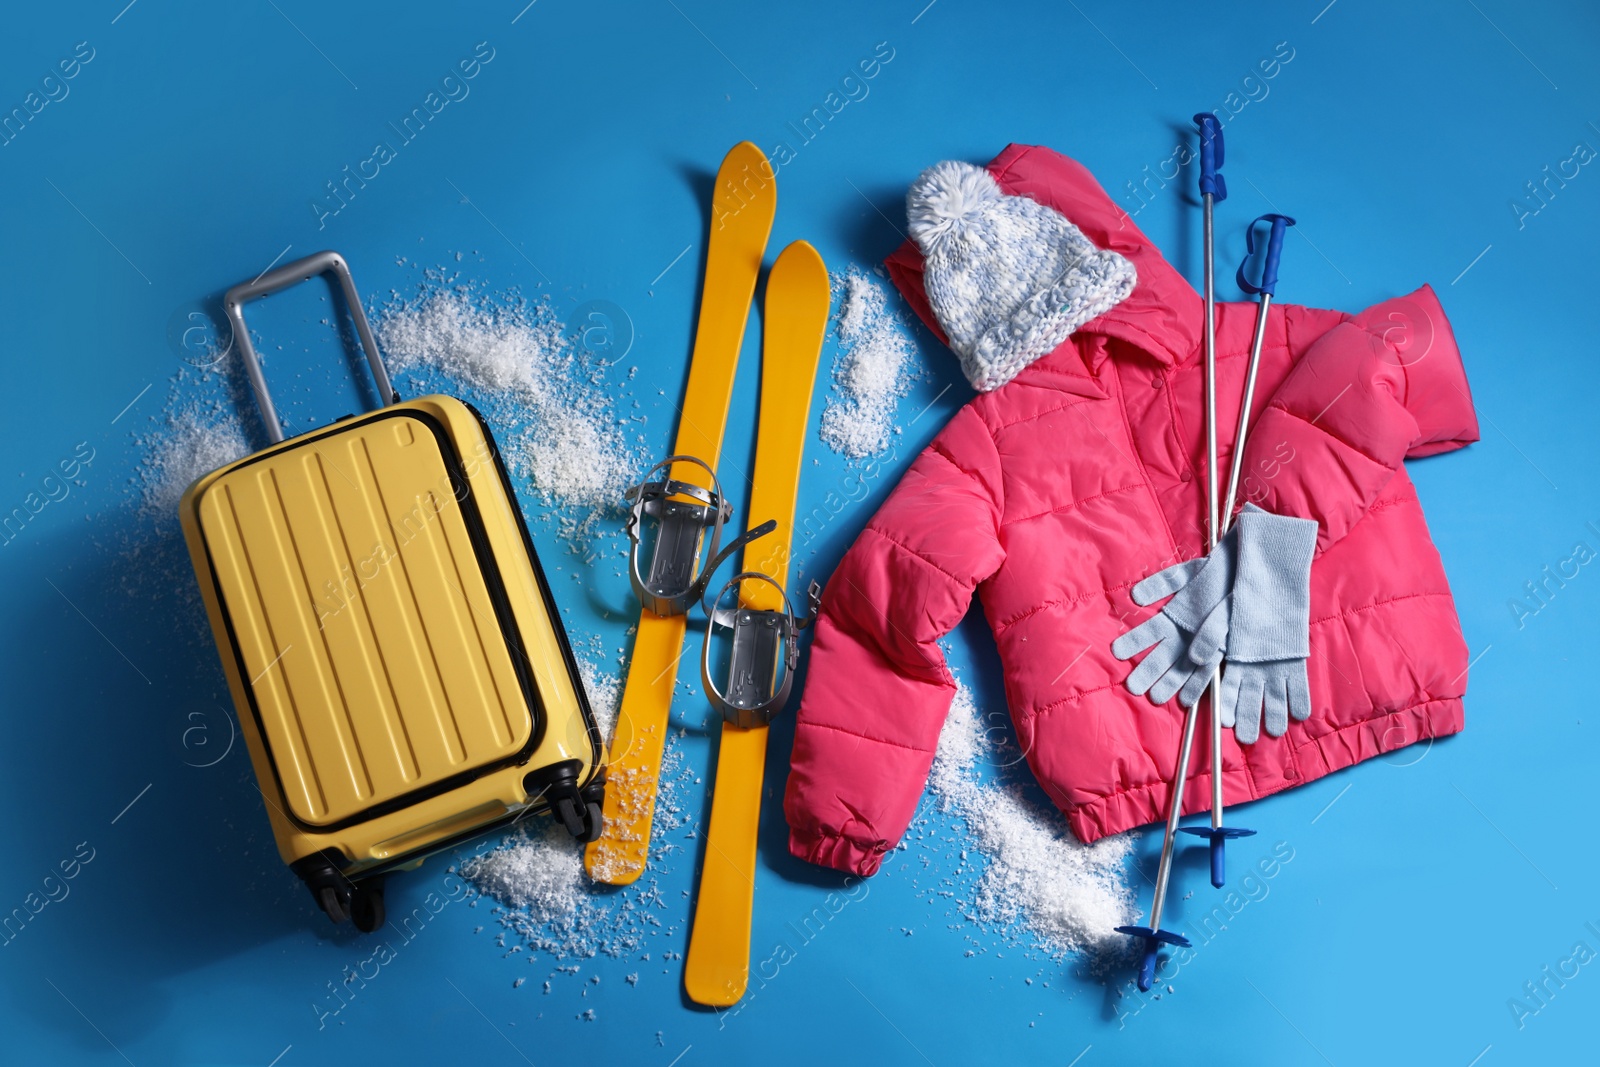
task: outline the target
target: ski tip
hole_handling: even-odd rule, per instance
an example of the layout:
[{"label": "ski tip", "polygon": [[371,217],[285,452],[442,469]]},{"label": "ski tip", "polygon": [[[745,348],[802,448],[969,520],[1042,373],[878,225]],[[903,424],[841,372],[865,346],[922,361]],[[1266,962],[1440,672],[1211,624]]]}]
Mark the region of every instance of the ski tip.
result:
[{"label": "ski tip", "polygon": [[769,287],[773,276],[784,277],[789,285],[797,282],[821,287],[821,294],[826,300],[829,289],[827,268],[821,256],[811,244],[804,240],[796,240],[785,247],[775,261],[769,276]]},{"label": "ski tip", "polygon": [[[769,184],[775,184],[776,171],[763,151],[750,141],[741,141],[733,146],[724,157],[718,169],[718,186],[729,182],[745,199],[756,193],[765,191]],[[759,197],[775,204],[775,194]]]},{"label": "ski tip", "polygon": [[765,168],[766,175],[770,177],[775,173],[764,152],[751,141],[741,141],[734,145],[726,154],[719,169],[727,169],[731,163],[735,168],[750,165]]},{"label": "ski tip", "polygon": [[712,195],[711,231],[713,235],[730,228],[737,238],[735,245],[754,252],[753,263],[758,267],[769,236],[777,205],[776,171],[763,152],[751,142],[744,141],[732,146],[718,168]]},{"label": "ski tip", "polygon": [[753,142],[745,140],[737,143],[731,148],[725,157],[724,161],[733,160],[746,156],[755,158],[765,162],[766,157],[763,151]]},{"label": "ski tip", "polygon": [[820,263],[822,262],[819,254],[811,243],[803,239],[798,239],[785,246],[778,258],[782,260],[787,257],[794,258],[802,258]]}]

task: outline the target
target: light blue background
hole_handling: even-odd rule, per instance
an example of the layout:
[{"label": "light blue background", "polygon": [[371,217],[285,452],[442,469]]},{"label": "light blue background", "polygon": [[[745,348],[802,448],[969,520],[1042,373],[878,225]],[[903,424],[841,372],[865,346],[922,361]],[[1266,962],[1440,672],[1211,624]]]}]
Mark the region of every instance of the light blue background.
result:
[{"label": "light blue background", "polygon": [[[1600,576],[1588,565],[1521,627],[1508,603],[1582,541],[1600,550],[1594,321],[1600,176],[1591,163],[1521,221],[1511,205],[1583,143],[1600,149],[1600,16],[1590,4],[1466,0],[1403,6],[1347,0],[1266,5],[882,3],[782,7],[689,0],[346,6],[285,0],[216,5],[113,1],[9,11],[0,44],[0,111],[14,108],[82,40],[95,58],[0,154],[0,309],[7,511],[82,440],[97,452],[79,484],[0,550],[4,580],[1,804],[7,813],[0,909],[16,907],[84,840],[95,858],[0,954],[0,1058],[12,1063],[670,1062],[1197,1063],[1546,1063],[1594,1056],[1600,965],[1585,966],[1519,1026],[1507,1002],[1584,942],[1600,951],[1593,789],[1600,720],[1590,711]],[[882,41],[895,58],[781,173],[773,249],[804,236],[834,268],[876,263],[900,241],[905,185],[937,159],[987,160],[1011,140],[1049,145],[1082,159],[1131,212],[1126,185],[1170,156],[1194,112],[1256,95],[1226,126],[1231,197],[1219,215],[1224,264],[1237,260],[1245,220],[1275,207],[1299,217],[1279,288],[1284,300],[1353,310],[1431,281],[1453,320],[1483,426],[1480,444],[1412,466],[1475,658],[1464,735],[1374,761],[1238,812],[1263,835],[1233,849],[1238,864],[1287,841],[1295,858],[1156,1001],[968,930],[927,897],[938,876],[899,858],[736,1015],[720,1018],[684,1004],[679,973],[692,861],[662,876],[671,931],[651,938],[652,964],[599,958],[542,996],[544,968],[501,957],[487,905],[451,904],[322,1030],[311,1006],[371,945],[326,923],[274,854],[243,752],[196,768],[194,724],[225,732],[216,655],[191,614],[176,526],[141,521],[131,482],[180,366],[168,323],[280,257],[338,247],[369,298],[413,289],[417,265],[454,264],[489,287],[615,302],[636,327],[637,396],[680,392],[692,330],[710,174],[730,144],[747,137],[769,151]],[[775,730],[754,937],[758,956],[840,881],[787,859],[778,797],[792,728]],[[323,230],[308,205],[483,40],[494,61]],[[903,403],[899,469],[969,394],[946,351],[920,334],[930,372]],[[1136,219],[1192,280],[1200,278],[1189,170]],[[278,371],[295,418],[321,422],[356,404],[343,375],[308,357],[302,374]],[[625,602],[625,585],[604,565],[592,599],[558,583],[576,637],[623,638],[594,604]],[[812,545],[805,571],[823,577],[893,482],[893,470]],[[973,618],[953,643],[988,708],[1001,700],[991,643]],[[848,469],[812,435],[802,509],[815,505]],[[391,912],[413,908],[444,876],[439,861],[390,882]],[[302,349],[321,333],[315,315],[270,314],[260,327]],[[1214,901],[1192,856],[1179,865],[1190,918]],[[1242,79],[1282,41],[1295,55],[1263,89]],[[751,418],[735,416],[724,456],[748,457]],[[754,316],[738,395],[754,409]],[[534,522],[541,554],[571,564],[547,523]],[[666,451],[669,418],[657,417],[649,448]],[[708,747],[691,737],[687,758],[709,767]],[[702,705],[689,694],[679,714],[698,725]],[[1159,841],[1139,845],[1146,872]]]}]

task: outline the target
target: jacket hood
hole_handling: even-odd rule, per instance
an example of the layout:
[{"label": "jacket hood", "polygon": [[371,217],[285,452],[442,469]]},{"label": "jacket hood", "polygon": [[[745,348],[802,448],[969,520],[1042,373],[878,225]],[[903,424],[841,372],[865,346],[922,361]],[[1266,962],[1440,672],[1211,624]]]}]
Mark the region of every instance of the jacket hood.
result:
[{"label": "jacket hood", "polygon": [[[1045,147],[1011,144],[986,167],[1004,193],[1029,198],[1062,214],[1098,247],[1126,258],[1136,268],[1137,284],[1126,298],[1080,327],[1074,336],[1096,333],[1132,344],[1167,366],[1187,361],[1199,347],[1204,305],[1195,289],[1166,261],[1158,249],[1080,163]],[[921,319],[942,341],[949,342],[931,307],[923,284],[924,258],[915,241],[908,240],[885,260],[891,278]],[[1056,352],[1073,343],[1070,338],[1057,346]]]}]

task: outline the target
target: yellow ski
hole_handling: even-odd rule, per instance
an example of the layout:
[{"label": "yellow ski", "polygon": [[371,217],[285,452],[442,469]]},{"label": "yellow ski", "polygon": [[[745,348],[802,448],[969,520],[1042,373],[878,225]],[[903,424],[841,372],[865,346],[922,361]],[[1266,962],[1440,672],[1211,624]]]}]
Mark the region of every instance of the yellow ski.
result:
[{"label": "yellow ski", "polygon": [[[687,386],[675,443],[675,456],[695,457],[714,468],[720,451],[741,343],[776,207],[776,175],[761,150],[747,141],[732,147],[717,171],[702,297]],[[683,614],[659,615],[648,606],[641,610],[632,657],[609,754],[601,836],[586,847],[585,866],[592,879],[618,885],[634,882],[646,867],[662,752],[687,622]],[[671,462],[669,479],[698,486],[708,474],[698,462]]]},{"label": "yellow ski", "polygon": [[[709,658],[702,656],[703,682],[716,703],[725,700],[724,714],[744,718],[765,702],[773,715],[780,711],[790,674],[774,694],[773,680],[779,671],[793,671],[793,618],[784,594],[790,556],[794,513],[811,398],[830,304],[829,279],[822,259],[810,244],[799,240],[785,248],[769,274],[764,303],[762,376],[757,443],[749,512],[750,521],[776,520],[776,530],[745,549],[737,608],[728,615],[762,612],[767,626],[744,631],[757,654],[755,671],[740,672],[738,650],[742,632],[735,627],[735,664],[726,694],[718,693],[709,676]],[[730,1006],[741,998],[747,987],[757,839],[768,728],[763,724],[740,726],[725,719],[722,727],[710,818],[685,972],[685,989],[690,999],[705,1006]],[[782,630],[791,642],[771,635]],[[787,664],[773,662],[789,655]],[[770,581],[744,575],[765,575]]]}]

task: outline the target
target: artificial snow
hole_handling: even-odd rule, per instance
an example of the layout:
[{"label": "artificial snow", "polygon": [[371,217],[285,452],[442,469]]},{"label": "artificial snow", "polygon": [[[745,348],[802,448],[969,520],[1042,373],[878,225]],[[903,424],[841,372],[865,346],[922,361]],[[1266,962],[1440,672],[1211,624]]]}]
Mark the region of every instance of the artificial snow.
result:
[{"label": "artificial snow", "polygon": [[568,917],[583,903],[586,880],[579,851],[563,828],[553,821],[541,820],[537,824],[514,835],[492,852],[471,858],[461,864],[460,873],[481,891],[522,912],[532,923],[547,923]]},{"label": "artificial snow", "polygon": [[838,309],[836,320],[838,350],[835,359],[831,389],[823,413],[820,436],[836,452],[858,459],[884,452],[901,431],[895,420],[898,403],[919,375],[916,347],[900,317],[889,309],[888,296],[881,283],[865,271],[854,267],[830,277]]},{"label": "artificial snow", "polygon": [[577,548],[587,545],[601,516],[619,509],[625,493],[642,466],[640,449],[628,441],[616,409],[616,389],[607,383],[608,365],[580,346],[558,318],[548,298],[530,302],[513,293],[490,294],[435,271],[427,274],[420,294],[413,300],[393,299],[375,315],[375,333],[392,369],[409,375],[422,389],[468,393],[495,427],[512,473],[529,479],[545,504],[562,511],[559,533]]},{"label": "artificial snow", "polygon": [[181,497],[191,484],[202,476],[248,454],[252,451],[239,419],[219,411],[190,410],[167,414],[165,430],[146,440],[147,450],[138,474],[144,510],[151,515],[175,518]]},{"label": "artificial snow", "polygon": [[[662,894],[659,880],[670,858],[685,850],[672,838],[680,836],[690,818],[680,798],[695,776],[683,761],[680,744],[684,733],[677,731],[666,736],[655,800],[646,874],[630,885],[618,888],[595,884],[583,870],[583,848],[554,822],[538,817],[495,847],[460,864],[460,874],[477,889],[502,905],[495,913],[503,928],[531,951],[557,960],[601,956],[617,958],[640,948],[647,936],[676,933],[672,914]],[[579,655],[580,671],[608,743],[621,690],[620,679],[599,667],[589,656]],[[627,811],[653,799],[645,784],[612,767],[607,787]],[[603,851],[595,860],[603,867],[607,857]]]},{"label": "artificial snow", "polygon": [[979,774],[979,762],[998,750],[969,687],[960,683],[941,734],[929,781],[942,809],[959,817],[968,827],[985,862],[969,904],[971,919],[992,927],[1022,922],[1052,951],[1081,954],[1095,973],[1125,953],[1127,939],[1115,933],[1115,927],[1136,921],[1133,893],[1125,874],[1132,847],[1132,834],[1113,835],[1088,846],[1076,841],[1059,812],[1028,801],[1018,787],[985,783]]},{"label": "artificial snow", "polygon": [[[606,668],[591,654],[576,654],[576,659],[581,679],[602,737],[609,739],[613,733],[622,694],[621,680]],[[592,644],[599,645],[598,634]]]}]

